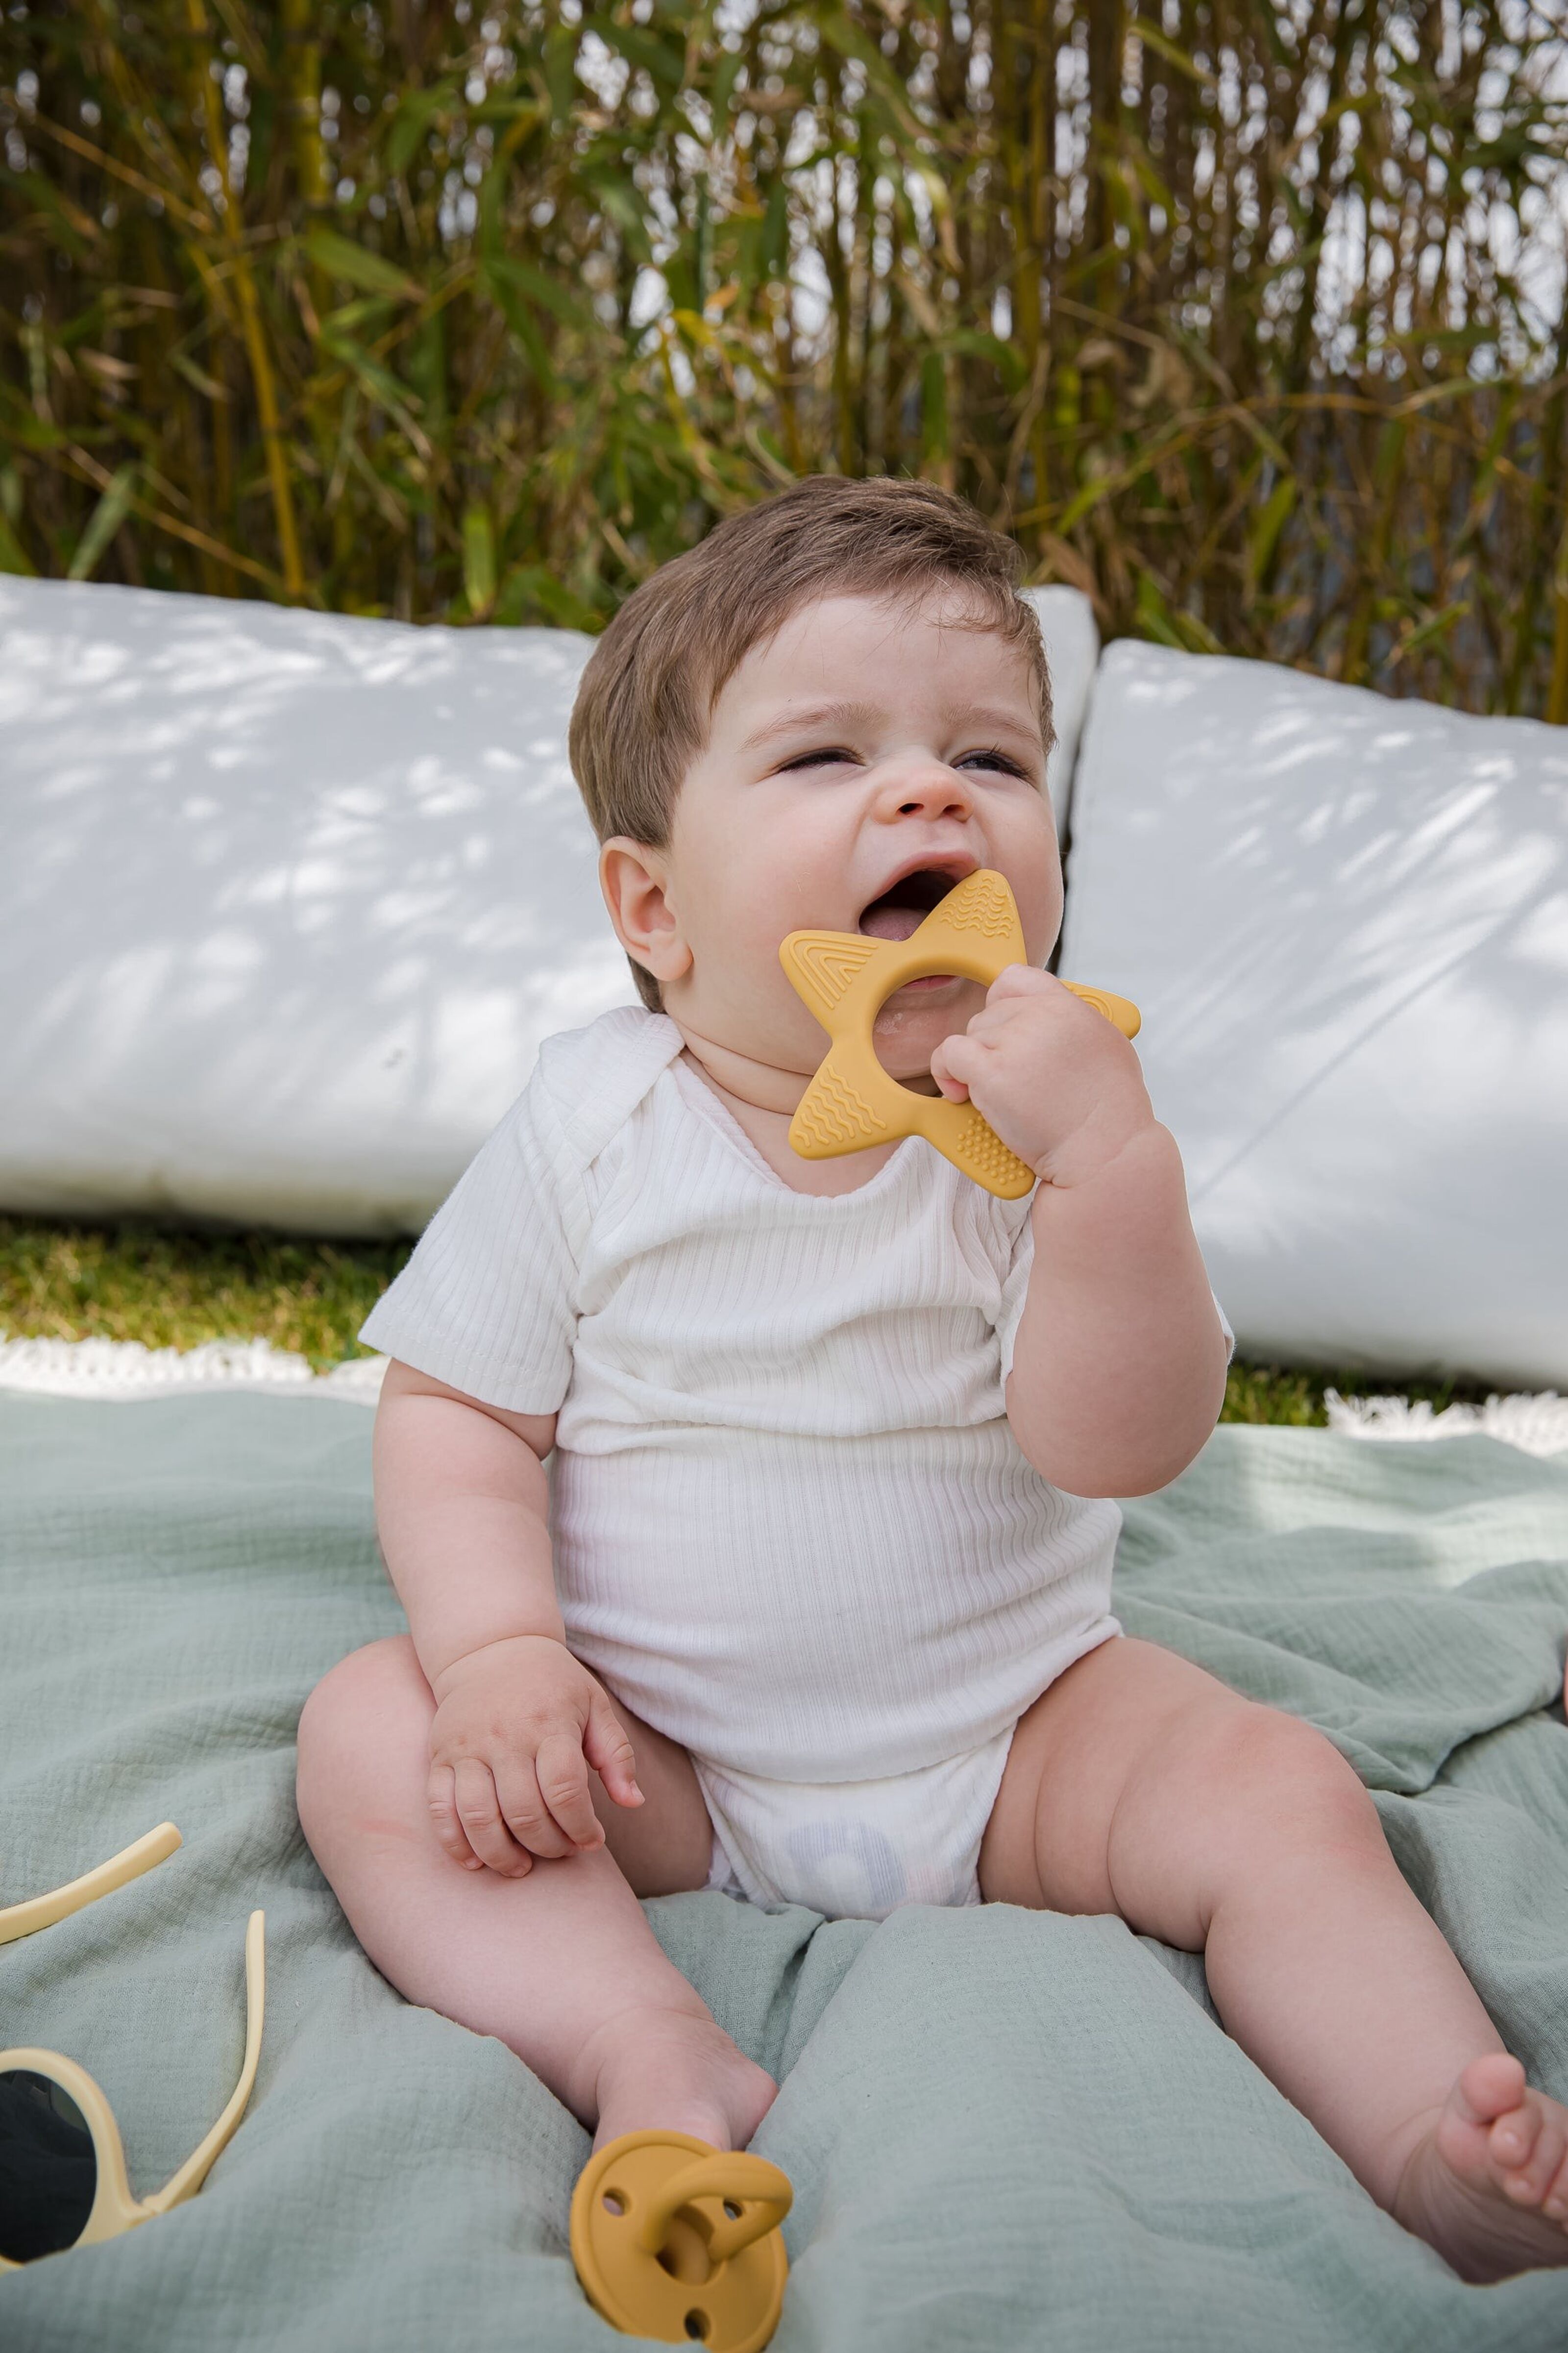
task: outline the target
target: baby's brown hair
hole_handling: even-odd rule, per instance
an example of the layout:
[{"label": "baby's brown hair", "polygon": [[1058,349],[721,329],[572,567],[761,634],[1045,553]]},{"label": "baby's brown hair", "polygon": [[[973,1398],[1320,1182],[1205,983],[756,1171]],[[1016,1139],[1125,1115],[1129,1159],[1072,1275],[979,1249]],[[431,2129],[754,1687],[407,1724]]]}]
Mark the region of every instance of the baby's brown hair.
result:
[{"label": "baby's brown hair", "polygon": [[[681,776],[705,744],[714,702],[740,663],[804,604],[834,593],[921,600],[942,584],[965,588],[978,611],[973,626],[994,631],[1026,653],[1037,681],[1042,739],[1047,753],[1053,741],[1049,677],[1037,617],[1018,592],[1020,551],[960,499],[929,482],[893,478],[857,480],[818,475],[720,523],[697,547],[662,567],[629,597],[600,638],[584,672],[571,720],[569,757],[599,840],[621,834],[651,848],[666,847]],[[646,1004],[659,1009],[658,983],[634,962],[633,973]]]}]

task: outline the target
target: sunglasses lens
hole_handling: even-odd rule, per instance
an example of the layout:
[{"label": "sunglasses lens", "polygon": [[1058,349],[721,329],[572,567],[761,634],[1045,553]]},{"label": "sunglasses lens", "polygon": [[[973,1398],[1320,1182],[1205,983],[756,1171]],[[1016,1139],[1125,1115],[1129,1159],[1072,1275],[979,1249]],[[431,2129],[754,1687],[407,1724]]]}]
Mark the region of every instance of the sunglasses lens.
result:
[{"label": "sunglasses lens", "polygon": [[0,2255],[21,2264],[74,2245],[91,2212],[97,2187],[97,2155],[90,2133],[77,2104],[52,2079],[31,2071],[15,2069],[0,2072]]}]

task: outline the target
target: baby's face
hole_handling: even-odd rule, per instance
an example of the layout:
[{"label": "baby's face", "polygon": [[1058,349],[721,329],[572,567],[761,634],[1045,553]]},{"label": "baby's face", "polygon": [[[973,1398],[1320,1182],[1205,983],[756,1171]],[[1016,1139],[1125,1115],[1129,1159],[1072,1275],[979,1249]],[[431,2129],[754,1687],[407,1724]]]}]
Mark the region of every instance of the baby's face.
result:
[{"label": "baby's face", "polygon": [[[1063,895],[1034,679],[1027,659],[992,631],[963,625],[967,608],[956,588],[910,612],[865,596],[837,596],[802,608],[743,662],[718,697],[709,744],[683,779],[660,880],[670,927],[661,978],[667,1009],[685,1031],[777,1071],[809,1075],[826,1050],[826,1036],[784,976],[777,951],[790,931],[811,926],[904,940],[957,881],[984,866],[1001,871],[1015,892],[1031,962],[1043,962],[1059,928]],[[877,1052],[894,1077],[928,1082],[931,1051],[981,1007],[984,988],[953,976],[916,980],[888,1001],[876,1025]]]}]

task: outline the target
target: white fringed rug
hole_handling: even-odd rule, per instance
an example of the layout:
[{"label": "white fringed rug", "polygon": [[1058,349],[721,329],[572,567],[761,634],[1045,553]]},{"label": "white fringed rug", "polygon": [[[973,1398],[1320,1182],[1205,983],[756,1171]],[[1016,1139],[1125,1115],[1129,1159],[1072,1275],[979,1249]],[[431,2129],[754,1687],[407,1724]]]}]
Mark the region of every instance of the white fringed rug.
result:
[{"label": "white fringed rug", "polygon": [[150,1349],[141,1343],[98,1340],[12,1339],[0,1335],[0,1388],[87,1399],[135,1402],[204,1388],[321,1394],[373,1406],[376,1402],[386,1360],[379,1356],[349,1360],[318,1376],[304,1356],[277,1348],[264,1339],[211,1342],[184,1352],[172,1348]]},{"label": "white fringed rug", "polygon": [[1568,1399],[1552,1392],[1489,1397],[1482,1406],[1458,1402],[1436,1411],[1429,1402],[1395,1396],[1345,1398],[1331,1388],[1324,1393],[1330,1428],[1345,1435],[1376,1440],[1423,1441],[1473,1435],[1491,1437],[1532,1455],[1545,1456],[1568,1450]]},{"label": "white fringed rug", "polygon": [[[374,1406],[379,1394],[385,1361],[378,1356],[349,1360],[319,1376],[300,1355],[278,1349],[266,1340],[211,1342],[186,1352],[102,1340],[10,1339],[0,1335],[0,1388],[66,1397],[132,1402],[198,1388],[311,1392]],[[1426,1441],[1479,1433],[1540,1457],[1568,1450],[1568,1400],[1553,1392],[1489,1397],[1482,1406],[1457,1403],[1436,1411],[1428,1402],[1397,1396],[1345,1398],[1331,1388],[1324,1396],[1330,1428],[1340,1434],[1378,1441]]]}]

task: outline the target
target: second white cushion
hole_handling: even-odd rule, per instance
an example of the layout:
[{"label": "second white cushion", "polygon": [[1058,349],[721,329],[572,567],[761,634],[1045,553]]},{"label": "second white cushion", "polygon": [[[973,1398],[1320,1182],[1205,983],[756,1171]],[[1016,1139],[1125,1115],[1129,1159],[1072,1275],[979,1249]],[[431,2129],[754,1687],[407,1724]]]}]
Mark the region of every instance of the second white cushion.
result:
[{"label": "second white cushion", "polygon": [[1568,1387],[1568,731],[1394,702],[1265,665],[1121,642],[1107,649],[1075,781],[1063,975],[1126,993],[1143,1008],[1140,1050],[1156,1106],[1184,1147],[1196,1222],[1214,1281],[1247,1353],[1399,1374],[1429,1369],[1531,1388]]}]

